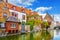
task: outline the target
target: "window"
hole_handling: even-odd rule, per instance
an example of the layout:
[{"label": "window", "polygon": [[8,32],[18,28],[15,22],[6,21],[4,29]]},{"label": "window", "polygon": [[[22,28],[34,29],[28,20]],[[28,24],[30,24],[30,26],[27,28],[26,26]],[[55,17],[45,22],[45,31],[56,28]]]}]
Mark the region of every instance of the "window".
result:
[{"label": "window", "polygon": [[22,13],[24,13],[24,9],[22,9]]},{"label": "window", "polygon": [[14,16],[14,12],[12,12],[12,16]]},{"label": "window", "polygon": [[5,6],[1,9],[6,10],[8,8]]},{"label": "window", "polygon": [[16,24],[14,23],[15,24],[11,24],[11,28],[16,28]]},{"label": "window", "polygon": [[0,28],[4,28],[4,23],[0,22]]},{"label": "window", "polygon": [[12,8],[15,10],[15,7]]},{"label": "window", "polygon": [[3,17],[6,18],[7,18],[7,13],[3,13]]},{"label": "window", "polygon": [[25,15],[22,15],[22,20],[25,20]]},{"label": "window", "polygon": [[31,17],[31,19],[34,19],[34,17]]},{"label": "window", "polygon": [[12,9],[15,10],[15,6],[13,6]]},{"label": "window", "polygon": [[15,17],[17,17],[17,14],[15,14]]}]

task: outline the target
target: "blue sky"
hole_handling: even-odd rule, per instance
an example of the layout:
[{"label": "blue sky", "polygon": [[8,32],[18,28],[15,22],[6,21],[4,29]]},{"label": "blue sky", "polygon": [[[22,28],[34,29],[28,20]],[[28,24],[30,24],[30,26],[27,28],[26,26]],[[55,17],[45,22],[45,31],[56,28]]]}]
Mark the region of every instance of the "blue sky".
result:
[{"label": "blue sky", "polygon": [[[55,15],[55,19],[60,20],[60,17],[59,19],[60,15],[60,0],[9,0],[8,2],[17,6],[21,6],[27,8],[28,9],[32,9],[30,10],[36,11],[40,14],[45,14],[47,12],[51,15]],[[58,16],[58,15],[59,15],[59,16]]]}]

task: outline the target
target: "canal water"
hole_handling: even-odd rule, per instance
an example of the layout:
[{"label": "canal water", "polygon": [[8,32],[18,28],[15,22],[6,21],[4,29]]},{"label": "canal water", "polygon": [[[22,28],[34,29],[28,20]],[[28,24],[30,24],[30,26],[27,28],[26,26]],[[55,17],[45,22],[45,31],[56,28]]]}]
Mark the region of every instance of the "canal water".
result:
[{"label": "canal water", "polygon": [[60,40],[60,30],[51,30],[49,31],[43,31],[31,33],[24,34],[20,35],[8,36],[4,37],[0,37],[0,40]]}]

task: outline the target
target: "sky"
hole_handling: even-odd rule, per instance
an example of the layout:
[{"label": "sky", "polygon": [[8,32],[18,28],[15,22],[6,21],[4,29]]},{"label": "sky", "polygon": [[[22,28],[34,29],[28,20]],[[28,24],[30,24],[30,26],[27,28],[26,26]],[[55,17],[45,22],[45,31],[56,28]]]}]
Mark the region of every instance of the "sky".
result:
[{"label": "sky", "polygon": [[8,2],[17,6],[21,6],[25,8],[30,9],[33,11],[35,11],[39,13],[40,14],[45,14],[47,11],[50,15],[54,15],[54,20],[59,21],[60,21],[60,0],[8,0]]}]

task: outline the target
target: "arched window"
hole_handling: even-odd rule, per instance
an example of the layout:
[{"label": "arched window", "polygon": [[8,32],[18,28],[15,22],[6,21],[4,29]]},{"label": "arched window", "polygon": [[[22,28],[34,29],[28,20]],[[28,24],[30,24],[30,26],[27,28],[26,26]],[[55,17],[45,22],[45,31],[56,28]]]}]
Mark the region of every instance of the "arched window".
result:
[{"label": "arched window", "polygon": [[6,18],[7,18],[7,13],[3,13],[3,17]]}]

